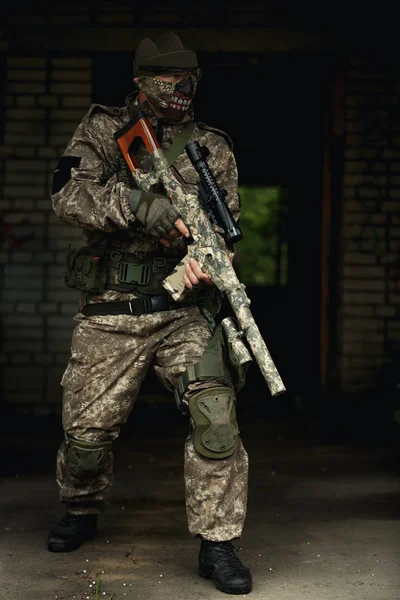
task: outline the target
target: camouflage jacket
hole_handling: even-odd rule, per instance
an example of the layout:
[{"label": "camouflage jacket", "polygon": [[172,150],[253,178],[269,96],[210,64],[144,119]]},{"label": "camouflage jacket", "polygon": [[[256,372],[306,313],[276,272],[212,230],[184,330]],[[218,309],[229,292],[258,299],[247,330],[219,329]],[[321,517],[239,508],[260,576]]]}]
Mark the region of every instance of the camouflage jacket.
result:
[{"label": "camouflage jacket", "polygon": [[[63,164],[63,177],[57,186],[53,185],[52,206],[59,219],[73,226],[82,228],[84,242],[89,246],[108,236],[110,247],[144,256],[150,253],[183,257],[186,252],[185,242],[181,240],[168,248],[135,227],[135,217],[130,210],[128,201],[133,183],[126,180],[126,170],[120,168],[122,161],[114,133],[126,124],[132,117],[127,107],[109,107],[97,104],[92,104],[80,123],[67,146],[58,167]],[[227,191],[227,201],[234,218],[238,220],[240,213],[238,190],[238,174],[231,141],[228,134],[196,121],[190,140],[196,140],[211,151],[207,161],[219,185]],[[171,167],[173,174],[186,189],[193,192],[199,177],[184,150]],[[182,123],[174,125],[164,125],[161,146],[166,151],[183,128]],[[138,152],[141,168],[145,171],[152,169],[152,160],[142,146]],[[135,297],[131,294],[107,290],[101,300],[117,300]],[[151,124],[156,128],[156,118],[149,115]]]}]

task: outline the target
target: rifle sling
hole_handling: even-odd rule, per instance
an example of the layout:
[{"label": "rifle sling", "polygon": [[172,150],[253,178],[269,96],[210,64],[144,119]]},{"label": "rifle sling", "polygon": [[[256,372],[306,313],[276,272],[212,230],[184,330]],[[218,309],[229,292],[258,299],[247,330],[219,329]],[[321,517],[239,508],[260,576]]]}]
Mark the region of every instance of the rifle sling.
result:
[{"label": "rifle sling", "polygon": [[174,140],[172,144],[168,149],[164,151],[164,155],[170,167],[173,164],[183,151],[186,144],[189,141],[193,131],[195,123],[194,121],[188,121],[184,126],[179,134]]}]

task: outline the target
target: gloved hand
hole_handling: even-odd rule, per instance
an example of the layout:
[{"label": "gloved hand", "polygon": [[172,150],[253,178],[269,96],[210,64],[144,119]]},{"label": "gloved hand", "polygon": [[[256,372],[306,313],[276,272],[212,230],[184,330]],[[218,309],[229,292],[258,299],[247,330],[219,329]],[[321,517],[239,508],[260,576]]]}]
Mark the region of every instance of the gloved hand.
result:
[{"label": "gloved hand", "polygon": [[167,235],[170,231],[175,229],[175,222],[181,218],[181,214],[176,211],[171,204],[168,198],[160,194],[149,192],[145,192],[141,190],[133,190],[129,199],[129,205],[132,212],[136,218],[144,227],[144,231],[153,237],[159,239]]}]

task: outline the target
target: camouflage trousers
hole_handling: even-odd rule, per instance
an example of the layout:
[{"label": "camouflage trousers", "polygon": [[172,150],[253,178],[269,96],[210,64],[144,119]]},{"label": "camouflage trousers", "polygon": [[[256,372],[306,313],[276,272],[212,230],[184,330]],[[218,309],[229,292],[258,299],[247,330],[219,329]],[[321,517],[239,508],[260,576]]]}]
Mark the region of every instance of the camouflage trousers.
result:
[{"label": "camouflage trousers", "polygon": [[[181,309],[136,316],[121,315],[84,317],[79,312],[75,318],[76,324],[72,338],[71,356],[61,382],[63,389],[63,427],[66,433],[79,440],[96,442],[115,440],[132,409],[146,373],[151,367],[164,386],[171,391],[176,387],[179,376],[189,364],[196,364],[212,335],[206,320],[195,305]],[[186,511],[190,534],[214,541],[222,541],[240,537],[245,519],[247,502],[248,456],[241,442],[233,456],[218,460],[206,458],[197,453],[189,434],[185,444],[184,463]],[[70,472],[65,456],[65,441],[59,449],[57,460],[57,481],[60,488],[60,499],[73,514],[100,513],[108,502],[113,479],[112,455],[102,474],[85,481],[76,479]],[[186,400],[193,393],[210,386],[213,381],[192,383],[186,393]]]}]

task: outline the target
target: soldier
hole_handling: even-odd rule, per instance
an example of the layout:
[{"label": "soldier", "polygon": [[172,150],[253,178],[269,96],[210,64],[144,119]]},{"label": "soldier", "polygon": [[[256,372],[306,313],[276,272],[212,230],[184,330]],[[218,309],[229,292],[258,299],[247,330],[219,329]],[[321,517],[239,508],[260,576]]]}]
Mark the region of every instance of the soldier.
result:
[{"label": "soldier", "polygon": [[[149,193],[136,188],[113,135],[141,112],[147,115],[167,156],[173,175],[192,192],[198,177],[183,148],[190,139],[210,149],[209,164],[220,186],[227,191],[227,201],[235,220],[239,217],[236,164],[229,135],[195,120],[192,100],[201,75],[196,54],[175,32],[168,31],[158,37],[141,39],[135,54],[134,71],[137,90],[128,95],[125,107],[117,108],[93,104],[77,128],[55,170],[52,193],[53,210],[61,220],[82,229],[85,246],[70,254],[65,275],[67,285],[81,291],[69,362],[62,378],[64,439],[57,456],[57,480],[66,514],[49,533],[47,544],[50,552],[65,552],[74,550],[97,533],[97,518],[107,504],[112,483],[112,446],[130,413],[147,371],[152,368],[164,386],[175,393],[178,404],[190,417],[191,431],[185,445],[185,488],[188,528],[191,535],[200,538],[199,575],[213,579],[217,589],[232,594],[249,593],[252,588],[251,573],[237,557],[232,541],[241,537],[247,506],[248,456],[239,437],[235,411],[235,382],[213,320],[220,308],[220,294],[196,260],[186,267],[186,295],[182,302],[174,302],[161,283],[186,253],[188,229],[161,186],[154,186]],[[205,401],[216,401],[224,414],[213,424],[214,415],[205,416],[201,409]],[[151,158],[143,144],[135,152],[142,170],[152,169]],[[232,259],[234,249],[226,248]],[[207,440],[201,435],[208,430]]]}]

